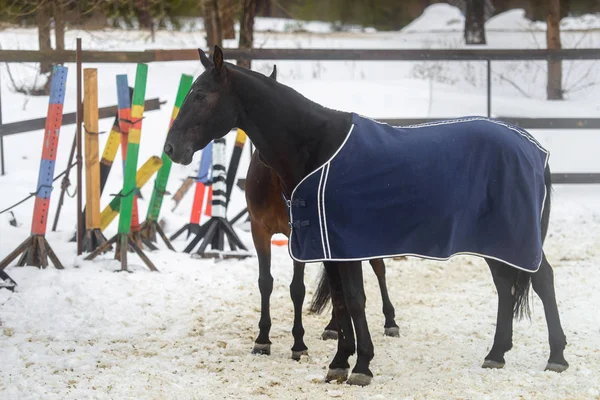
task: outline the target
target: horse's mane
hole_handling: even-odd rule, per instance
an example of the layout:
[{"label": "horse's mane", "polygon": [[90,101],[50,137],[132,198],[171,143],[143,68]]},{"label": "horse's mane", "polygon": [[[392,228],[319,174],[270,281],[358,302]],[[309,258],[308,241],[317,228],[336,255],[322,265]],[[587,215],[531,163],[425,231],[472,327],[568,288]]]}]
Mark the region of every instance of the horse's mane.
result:
[{"label": "horse's mane", "polygon": [[227,65],[227,69],[243,75],[255,84],[266,87],[267,88],[274,89],[286,95],[290,101],[293,101],[306,106],[313,110],[332,111],[339,112],[339,110],[332,109],[324,106],[306,97],[293,88],[283,84],[274,79],[272,79],[267,76],[252,70],[247,69],[230,63],[224,63]]}]

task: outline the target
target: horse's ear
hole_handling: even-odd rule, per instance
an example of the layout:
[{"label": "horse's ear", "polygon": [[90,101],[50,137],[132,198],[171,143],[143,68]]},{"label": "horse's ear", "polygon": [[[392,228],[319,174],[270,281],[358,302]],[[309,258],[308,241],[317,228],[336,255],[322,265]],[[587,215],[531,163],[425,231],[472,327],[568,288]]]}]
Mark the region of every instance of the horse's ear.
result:
[{"label": "horse's ear", "polygon": [[221,48],[217,45],[215,45],[213,53],[213,63],[217,71],[220,71],[223,65],[223,52]]},{"label": "horse's ear", "polygon": [[198,48],[198,52],[200,60],[205,69],[208,69],[213,66],[212,62],[211,61],[206,55],[203,50],[202,50]]},{"label": "horse's ear", "polygon": [[274,80],[277,80],[277,68],[275,64],[273,67],[273,70],[269,77]]}]

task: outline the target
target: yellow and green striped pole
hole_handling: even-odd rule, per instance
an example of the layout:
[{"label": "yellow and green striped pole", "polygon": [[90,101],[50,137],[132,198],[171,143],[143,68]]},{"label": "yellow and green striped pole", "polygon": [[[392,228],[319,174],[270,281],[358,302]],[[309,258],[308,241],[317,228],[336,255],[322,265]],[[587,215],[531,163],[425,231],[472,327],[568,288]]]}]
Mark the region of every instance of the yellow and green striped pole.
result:
[{"label": "yellow and green striped pole", "polygon": [[124,181],[122,193],[122,201],[118,233],[127,235],[130,233],[131,223],[131,217],[136,186],[136,174],[139,151],[139,146],[141,138],[141,132],[147,76],[147,64],[138,64],[137,67],[133,98],[131,110],[131,117],[132,125],[129,130],[127,148],[127,152]]},{"label": "yellow and green striped pole", "polygon": [[[154,188],[149,205],[146,221],[142,225],[142,236],[146,239],[152,242],[156,242],[156,231],[158,230],[163,240],[167,238],[160,232],[160,228],[157,223],[165,192],[172,164],[171,160],[163,151],[162,156],[162,166],[158,172],[155,182]],[[169,129],[177,116],[185,98],[190,89],[193,82],[193,77],[182,73],[169,125]],[[173,249],[168,239],[165,242],[169,248]]]},{"label": "yellow and green striped pole", "polygon": [[[155,172],[159,170],[163,164],[160,158],[156,156],[152,156],[138,169],[136,176],[136,189],[139,190],[147,183]],[[100,217],[100,227],[103,232],[115,218],[119,215],[121,206],[121,191],[102,211]]]}]

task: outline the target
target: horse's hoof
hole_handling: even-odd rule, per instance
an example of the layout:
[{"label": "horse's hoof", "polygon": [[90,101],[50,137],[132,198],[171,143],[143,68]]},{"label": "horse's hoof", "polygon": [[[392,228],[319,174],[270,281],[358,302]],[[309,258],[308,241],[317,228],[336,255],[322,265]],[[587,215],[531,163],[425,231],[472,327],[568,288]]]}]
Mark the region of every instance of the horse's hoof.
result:
[{"label": "horse's hoof", "polygon": [[339,383],[341,383],[347,380],[348,376],[348,369],[342,368],[329,368],[328,372],[325,379],[326,382],[336,381]]},{"label": "horse's hoof", "polygon": [[368,375],[360,373],[352,373],[348,379],[346,383],[350,385],[361,386],[366,386],[370,384],[372,380],[372,377]]},{"label": "horse's hoof", "polygon": [[252,352],[252,354],[265,355],[270,355],[270,350],[271,344],[263,344],[255,343]]},{"label": "horse's hoof", "polygon": [[501,369],[505,366],[504,362],[500,362],[488,359],[486,359],[482,365],[482,368],[493,369]]},{"label": "horse's hoof", "polygon": [[384,335],[390,337],[399,337],[399,327],[388,327],[384,328]]},{"label": "horse's hoof", "polygon": [[559,373],[563,372],[568,369],[569,365],[567,364],[561,364],[553,362],[548,362],[546,367],[545,370],[547,371],[551,371]]},{"label": "horse's hoof", "polygon": [[296,361],[300,361],[302,355],[308,356],[308,350],[297,351],[293,351],[292,349],[292,354],[291,358]]},{"label": "horse's hoof", "polygon": [[327,329],[325,330],[324,330],[321,336],[322,340],[337,340],[338,338],[338,332],[333,330],[329,330]]}]

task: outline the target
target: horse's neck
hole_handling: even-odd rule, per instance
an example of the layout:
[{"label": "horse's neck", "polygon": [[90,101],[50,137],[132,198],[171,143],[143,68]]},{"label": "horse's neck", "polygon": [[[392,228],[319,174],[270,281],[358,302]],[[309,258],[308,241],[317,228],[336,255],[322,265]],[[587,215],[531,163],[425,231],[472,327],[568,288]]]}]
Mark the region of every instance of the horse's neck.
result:
[{"label": "horse's neck", "polygon": [[290,195],[294,187],[308,174],[325,162],[337,149],[343,141],[351,124],[351,114],[327,109],[305,98],[296,92],[265,77],[255,75],[237,68],[232,71],[231,77],[234,90],[240,100],[240,117],[238,124],[248,135],[260,153],[261,157],[267,165],[274,169],[281,179],[286,195]]}]

